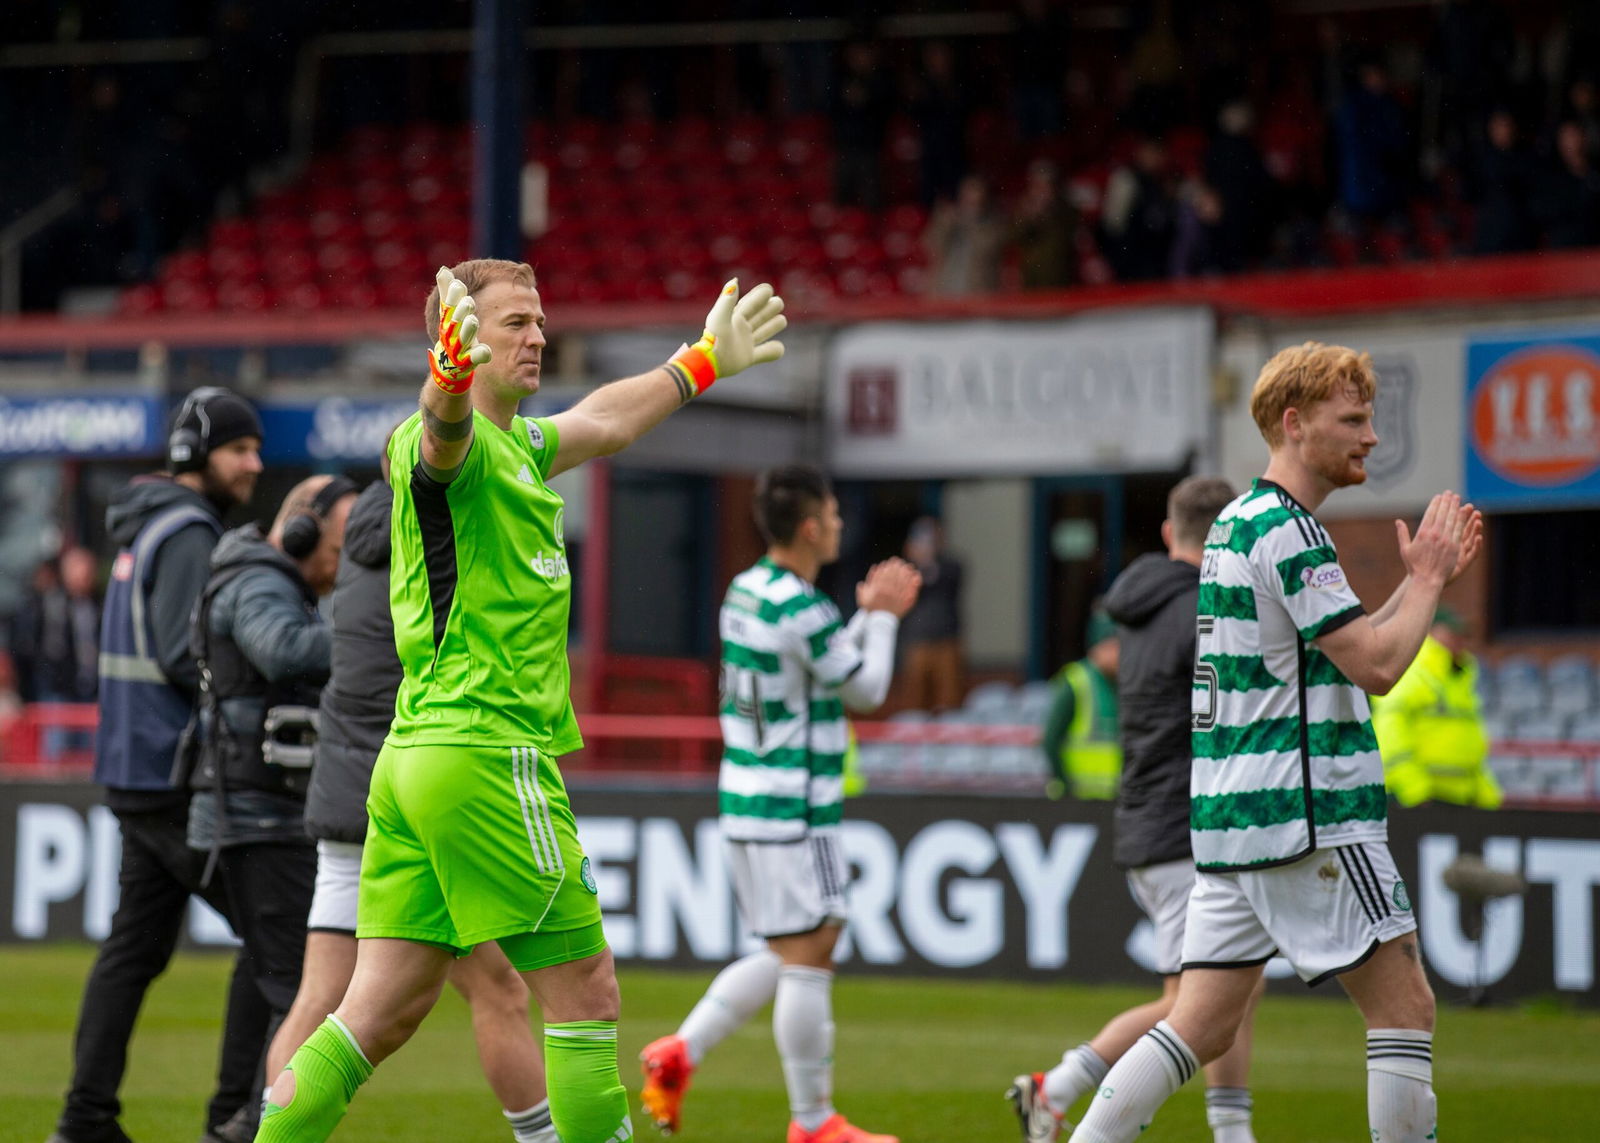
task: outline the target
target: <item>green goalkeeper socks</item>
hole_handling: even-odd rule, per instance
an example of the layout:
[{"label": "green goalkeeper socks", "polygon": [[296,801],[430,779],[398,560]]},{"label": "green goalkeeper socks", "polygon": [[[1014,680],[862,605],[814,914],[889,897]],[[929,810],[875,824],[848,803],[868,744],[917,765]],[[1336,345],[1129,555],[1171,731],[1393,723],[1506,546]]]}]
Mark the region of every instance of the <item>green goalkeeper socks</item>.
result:
[{"label": "green goalkeeper socks", "polygon": [[[545,1056],[551,1115],[562,1143],[622,1143],[633,1138],[627,1093],[620,1080],[617,1061],[617,1035],[615,1021],[580,1021],[545,1025]],[[257,1143],[271,1143],[259,1137]]]},{"label": "green goalkeeper socks", "polygon": [[327,1139],[342,1118],[357,1088],[371,1076],[373,1069],[342,1022],[331,1014],[296,1052],[285,1069],[294,1075],[294,1088],[287,1107],[267,1101],[256,1138],[257,1143],[319,1143]]}]

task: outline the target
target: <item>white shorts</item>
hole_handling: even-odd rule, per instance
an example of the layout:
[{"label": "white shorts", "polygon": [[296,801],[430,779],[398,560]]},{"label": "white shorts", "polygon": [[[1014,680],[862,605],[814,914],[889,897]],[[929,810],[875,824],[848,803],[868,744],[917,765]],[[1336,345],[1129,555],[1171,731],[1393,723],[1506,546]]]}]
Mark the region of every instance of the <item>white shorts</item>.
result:
[{"label": "white shorts", "polygon": [[1280,952],[1305,982],[1312,985],[1362,965],[1381,944],[1417,929],[1410,897],[1385,843],[1370,842],[1320,849],[1296,863],[1250,872],[1197,874],[1188,910],[1182,954],[1183,968],[1226,968],[1261,964]]},{"label": "white shorts", "polygon": [[795,842],[766,842],[726,841],[726,851],[736,902],[747,927],[760,938],[771,938],[809,933],[827,923],[843,923],[846,917],[846,886],[848,873],[835,830],[822,830]]},{"label": "white shorts", "polygon": [[356,934],[357,904],[363,846],[358,843],[347,843],[318,839],[317,844],[318,862],[313,896],[307,920],[307,930]]},{"label": "white shorts", "polygon": [[1183,942],[1189,898],[1195,881],[1195,866],[1191,857],[1129,870],[1126,876],[1131,895],[1152,923],[1154,931],[1154,970],[1161,975],[1173,975],[1181,971]]}]

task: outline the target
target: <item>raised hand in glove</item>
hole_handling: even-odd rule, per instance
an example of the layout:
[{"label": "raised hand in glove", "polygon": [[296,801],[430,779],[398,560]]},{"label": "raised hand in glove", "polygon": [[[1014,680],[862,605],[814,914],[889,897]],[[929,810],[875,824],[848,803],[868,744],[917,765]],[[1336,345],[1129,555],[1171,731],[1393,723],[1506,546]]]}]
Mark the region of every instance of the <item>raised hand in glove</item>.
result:
[{"label": "raised hand in glove", "polygon": [[433,381],[447,394],[462,394],[470,389],[476,367],[491,361],[492,352],[489,346],[477,343],[479,320],[475,312],[475,302],[467,293],[466,286],[454,277],[449,268],[441,267],[436,276],[440,303],[438,337],[429,357],[430,371]]},{"label": "raised hand in glove", "polygon": [[698,395],[720,378],[729,377],[753,365],[778,360],[784,353],[783,343],[772,339],[786,327],[787,320],[782,313],[785,304],[768,283],[759,284],[741,299],[737,278],[727,283],[707,316],[703,335],[696,343],[682,347],[665,366],[677,380],[684,402]]}]

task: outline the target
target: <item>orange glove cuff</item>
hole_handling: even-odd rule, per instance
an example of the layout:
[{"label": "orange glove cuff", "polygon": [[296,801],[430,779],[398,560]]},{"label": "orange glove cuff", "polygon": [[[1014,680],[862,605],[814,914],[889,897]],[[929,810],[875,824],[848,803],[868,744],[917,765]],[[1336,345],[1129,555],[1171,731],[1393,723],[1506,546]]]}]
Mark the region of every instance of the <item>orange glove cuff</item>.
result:
[{"label": "orange glove cuff", "polygon": [[718,369],[714,351],[715,336],[707,332],[694,345],[683,348],[670,359],[667,365],[691,391],[689,397],[697,396],[717,381]]}]

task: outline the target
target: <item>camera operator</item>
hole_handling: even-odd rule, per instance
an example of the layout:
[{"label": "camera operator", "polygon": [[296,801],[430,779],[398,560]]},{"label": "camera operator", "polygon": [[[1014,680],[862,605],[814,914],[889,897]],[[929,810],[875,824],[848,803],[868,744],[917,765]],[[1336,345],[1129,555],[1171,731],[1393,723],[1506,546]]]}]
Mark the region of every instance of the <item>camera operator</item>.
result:
[{"label": "camera operator", "polygon": [[[128,1143],[118,1120],[129,1046],[146,991],[171,960],[193,893],[236,923],[220,887],[201,885],[204,858],[186,847],[189,791],[170,785],[174,755],[198,694],[198,672],[190,651],[188,618],[205,584],[209,557],[223,532],[225,514],[250,500],[261,471],[262,423],[253,405],[227,389],[207,386],[189,392],[173,422],[164,472],[137,477],[115,495],[106,513],[107,532],[120,548],[106,592],[100,642],[95,781],[105,787],[105,804],[119,821],[121,843],[117,907],[84,989],[74,1041],[73,1076],[51,1143]],[[234,968],[214,1096],[208,1103],[204,1143],[234,1143],[219,1133],[233,1114],[248,1104],[267,1016],[241,955]]]},{"label": "camera operator", "polygon": [[180,752],[179,765],[192,791],[188,843],[209,853],[207,876],[219,876],[253,967],[255,983],[271,1011],[273,1031],[291,1006],[298,986],[317,856],[302,824],[319,693],[330,672],[331,631],[318,612],[317,601],[333,587],[347,517],[356,497],[356,486],[345,477],[323,475],[304,480],[289,493],[268,536],[254,523],[224,534],[211,557],[211,576],[195,608],[191,636],[201,678],[199,730],[194,749]]}]

